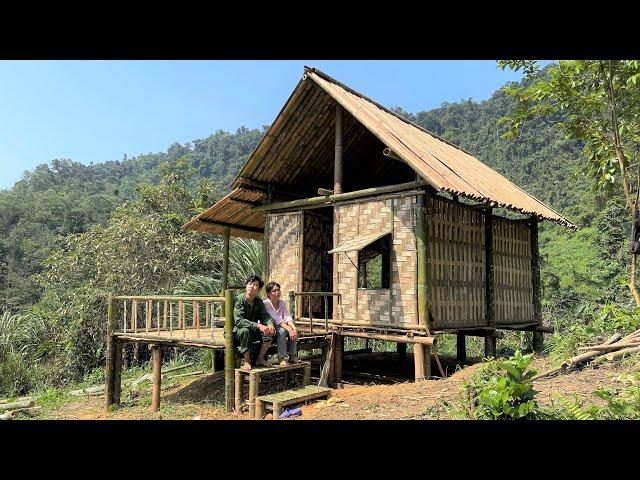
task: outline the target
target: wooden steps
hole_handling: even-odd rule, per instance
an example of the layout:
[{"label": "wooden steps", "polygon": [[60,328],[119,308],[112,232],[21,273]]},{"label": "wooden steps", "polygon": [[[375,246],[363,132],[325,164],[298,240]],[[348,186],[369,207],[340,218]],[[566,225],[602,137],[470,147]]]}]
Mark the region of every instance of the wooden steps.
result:
[{"label": "wooden steps", "polygon": [[308,385],[301,388],[293,389],[267,395],[256,397],[255,419],[262,419],[265,409],[271,409],[273,412],[273,418],[276,419],[280,414],[283,407],[293,404],[324,397],[329,398],[331,395],[331,388],[312,385]]},{"label": "wooden steps", "polygon": [[299,363],[283,366],[275,365],[271,367],[251,368],[253,369],[248,371],[237,368],[235,370],[235,406],[236,414],[240,413],[244,395],[243,381],[245,376],[249,376],[249,391],[248,395],[249,413],[251,418],[255,418],[256,406],[256,399],[259,393],[259,386],[262,378],[269,375],[285,372],[285,384],[288,384],[288,372],[299,370],[303,370],[303,379],[302,381],[304,386],[309,385],[310,381],[311,363],[306,361],[300,361]]}]

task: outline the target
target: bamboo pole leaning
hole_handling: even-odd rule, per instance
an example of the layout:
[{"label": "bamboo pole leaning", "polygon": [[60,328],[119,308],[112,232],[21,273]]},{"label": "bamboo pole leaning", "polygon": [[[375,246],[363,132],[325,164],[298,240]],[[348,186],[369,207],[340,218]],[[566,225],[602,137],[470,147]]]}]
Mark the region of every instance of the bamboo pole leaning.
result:
[{"label": "bamboo pole leaning", "polygon": [[640,328],[623,337],[620,333],[616,333],[601,344],[578,348],[578,350],[584,352],[566,360],[558,367],[549,370],[533,377],[532,381],[551,376],[557,373],[564,372],[571,370],[586,362],[591,362],[595,365],[601,364],[607,361],[612,361],[630,354],[640,352]]}]

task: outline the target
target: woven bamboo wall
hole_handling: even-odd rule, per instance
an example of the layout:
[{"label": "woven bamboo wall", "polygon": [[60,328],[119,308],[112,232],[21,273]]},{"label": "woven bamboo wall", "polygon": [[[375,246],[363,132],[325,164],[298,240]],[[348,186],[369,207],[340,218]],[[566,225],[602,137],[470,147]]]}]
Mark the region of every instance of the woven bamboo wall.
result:
[{"label": "woven bamboo wall", "polygon": [[496,325],[513,325],[534,322],[532,274],[531,267],[532,257],[531,253],[530,230],[529,226],[520,222],[509,221],[495,216],[493,222],[494,293],[494,306]]},{"label": "woven bamboo wall", "polygon": [[269,264],[267,269],[269,273],[267,281],[276,281],[281,285],[282,299],[288,302],[288,294],[290,290],[300,291],[299,282],[300,263],[299,258],[299,245],[302,213],[298,212],[286,213],[267,214],[265,220],[268,224],[268,253]]},{"label": "woven bamboo wall", "polygon": [[357,282],[358,253],[354,251],[345,253],[338,253],[338,281],[337,290],[341,295],[341,317],[345,323],[353,322],[372,324],[384,324],[400,326],[417,323],[416,312],[416,271],[414,217],[414,197],[366,201],[339,206],[337,210],[338,218],[338,244],[361,235],[369,235],[384,229],[391,229],[393,242],[391,254],[391,288],[379,290],[358,290]]},{"label": "woven bamboo wall", "polygon": [[[332,247],[332,217],[323,216],[311,211],[304,211],[304,241],[303,291],[332,292],[332,257],[327,253]],[[324,300],[320,297],[313,297],[311,301],[313,316],[319,318],[324,318]],[[308,316],[308,299],[304,298],[302,312],[304,316]],[[328,301],[328,315],[330,318],[332,302]]]},{"label": "woven bamboo wall", "polygon": [[486,325],[485,314],[485,263],[484,240],[484,217],[482,212],[444,199],[426,196],[427,211],[428,279],[428,301],[431,314],[431,325],[433,329],[466,328]]}]

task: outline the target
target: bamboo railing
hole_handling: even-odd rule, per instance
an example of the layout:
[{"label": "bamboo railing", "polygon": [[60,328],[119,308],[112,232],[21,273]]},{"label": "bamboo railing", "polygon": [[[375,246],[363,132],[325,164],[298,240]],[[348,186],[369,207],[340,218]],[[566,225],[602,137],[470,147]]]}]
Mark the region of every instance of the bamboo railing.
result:
[{"label": "bamboo railing", "polygon": [[148,295],[146,296],[117,296],[112,299],[119,304],[115,306],[117,313],[115,331],[123,334],[154,333],[169,332],[169,339],[176,335],[186,339],[188,332],[190,337],[203,338],[214,338],[214,327],[224,327],[223,306],[226,298],[222,296],[172,296]]},{"label": "bamboo railing", "polygon": [[[225,354],[225,410],[231,413],[234,403],[234,378],[233,371],[235,364],[233,341],[233,295],[231,289],[226,289],[223,296],[165,296],[159,295],[137,296],[109,296],[108,304],[107,343],[105,374],[105,391],[106,407],[119,402],[121,358],[117,360],[116,356],[122,356],[122,341],[131,341],[131,337],[127,340],[127,335],[143,334],[137,339],[149,343],[154,352],[154,384],[153,403],[155,410],[159,409],[161,354],[162,337],[169,331],[169,338],[180,335],[186,339],[189,330],[189,343],[194,343],[193,336],[194,329],[196,339],[209,336],[213,340],[214,328],[218,326],[224,327],[224,335],[219,346],[224,346]],[[207,346],[219,344],[211,341]]]},{"label": "bamboo railing", "polygon": [[338,299],[338,305],[340,304],[341,294],[333,292],[297,292],[291,291],[289,294],[291,311],[295,313],[297,311],[295,307],[297,301],[296,297],[300,297],[301,306],[302,308],[304,297],[308,298],[308,312],[309,316],[308,319],[302,319],[302,311],[295,321],[303,326],[308,325],[310,333],[313,333],[313,311],[311,299],[313,297],[322,297],[324,301],[324,321],[325,333],[329,331],[328,304],[328,297],[332,297],[336,296]]}]

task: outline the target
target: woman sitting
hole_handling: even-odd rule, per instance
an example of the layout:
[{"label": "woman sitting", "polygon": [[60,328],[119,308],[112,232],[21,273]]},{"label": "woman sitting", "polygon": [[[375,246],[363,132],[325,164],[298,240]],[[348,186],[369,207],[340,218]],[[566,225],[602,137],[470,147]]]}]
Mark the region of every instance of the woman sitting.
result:
[{"label": "woman sitting", "polygon": [[269,282],[266,286],[267,299],[264,300],[264,304],[267,311],[273,320],[276,326],[278,358],[280,366],[287,366],[285,358],[288,350],[290,363],[298,363],[297,350],[297,341],[298,335],[296,327],[284,301],[280,299],[281,293],[281,286],[276,282]]}]

